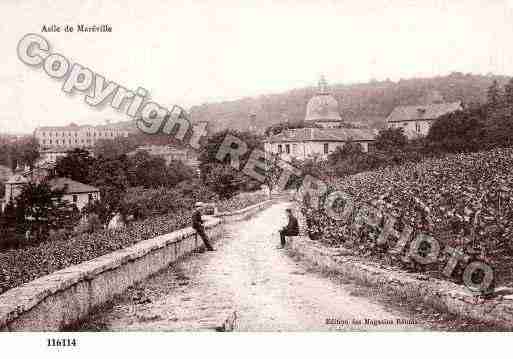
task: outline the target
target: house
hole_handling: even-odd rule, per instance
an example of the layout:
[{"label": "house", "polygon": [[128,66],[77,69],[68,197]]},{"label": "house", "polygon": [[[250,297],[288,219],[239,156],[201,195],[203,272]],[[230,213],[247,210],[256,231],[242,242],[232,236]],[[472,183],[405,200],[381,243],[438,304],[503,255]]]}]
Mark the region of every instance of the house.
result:
[{"label": "house", "polygon": [[279,154],[282,159],[289,160],[293,158],[302,160],[311,156],[318,156],[325,158],[338,147],[342,147],[349,142],[356,143],[360,143],[364,152],[369,151],[369,145],[374,141],[375,137],[374,131],[365,129],[327,128],[302,128],[300,129],[286,130],[277,135],[271,136],[264,141],[264,150],[269,153]]},{"label": "house", "polygon": [[[48,183],[53,190],[64,190],[63,200],[76,205],[79,210],[81,210],[89,203],[96,200],[100,200],[100,191],[98,188],[65,178],[55,178],[48,181]],[[28,178],[20,174],[15,174],[5,184],[5,195],[2,201],[2,211],[4,211],[6,206],[13,201],[20,195],[23,189],[30,181]]]},{"label": "house", "polygon": [[29,183],[29,180],[25,177],[19,174],[15,174],[9,178],[5,184],[5,192],[4,199],[2,202],[2,212],[4,211],[6,206],[13,201],[16,197],[20,195],[23,189],[23,187]]},{"label": "house", "polygon": [[426,136],[433,122],[440,117],[454,112],[463,110],[463,106],[461,102],[454,102],[452,103],[434,103],[425,105],[405,106],[398,106],[391,112],[386,120],[388,128],[404,128],[404,134],[410,139]]},{"label": "house", "polygon": [[100,191],[98,188],[88,185],[66,178],[58,178],[52,179],[48,182],[53,190],[64,190],[63,200],[76,205],[79,210],[81,210],[88,204],[97,200],[100,200]]},{"label": "house", "polygon": [[302,160],[308,157],[317,155],[326,158],[328,154],[334,151],[337,147],[341,147],[350,142],[362,144],[363,151],[367,152],[371,143],[375,140],[375,135],[374,131],[368,129],[342,128],[343,121],[339,113],[338,102],[330,93],[327,88],[326,80],[321,77],[317,94],[310,99],[307,104],[305,118],[305,123],[310,126],[305,128],[285,130],[278,134],[269,136],[264,142],[264,148],[267,153],[279,154],[282,159],[289,160],[293,158]]}]

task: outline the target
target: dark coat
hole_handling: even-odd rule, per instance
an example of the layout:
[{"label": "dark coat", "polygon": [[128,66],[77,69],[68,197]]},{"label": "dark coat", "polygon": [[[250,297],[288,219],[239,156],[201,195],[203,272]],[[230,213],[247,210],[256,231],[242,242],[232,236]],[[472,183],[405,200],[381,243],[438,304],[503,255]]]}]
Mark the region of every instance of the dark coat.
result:
[{"label": "dark coat", "polygon": [[204,223],[202,218],[201,211],[199,210],[195,210],[192,216],[192,227],[196,230],[202,230],[204,229],[203,224]]},{"label": "dark coat", "polygon": [[283,232],[287,235],[291,236],[295,236],[299,235],[299,229],[298,220],[293,216],[289,216],[289,220],[287,226],[283,228]]}]

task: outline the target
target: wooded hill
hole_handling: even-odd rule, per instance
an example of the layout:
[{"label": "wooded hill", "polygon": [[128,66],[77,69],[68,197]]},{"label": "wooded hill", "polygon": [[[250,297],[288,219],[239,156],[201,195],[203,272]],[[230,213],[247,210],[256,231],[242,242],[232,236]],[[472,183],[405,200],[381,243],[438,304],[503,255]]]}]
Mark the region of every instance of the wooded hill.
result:
[{"label": "wooded hill", "polygon": [[[339,109],[343,119],[348,122],[355,122],[371,128],[383,128],[385,119],[394,108],[399,105],[408,105],[425,104],[433,94],[437,93],[447,102],[462,101],[466,104],[477,103],[485,103],[487,90],[494,80],[498,81],[499,85],[503,85],[510,79],[505,76],[464,74],[455,72],[449,75],[429,78],[415,78],[397,81],[373,81],[366,83],[346,85],[330,84],[331,92],[339,102]],[[287,120],[294,122],[303,120],[307,102],[317,92],[317,87],[313,86],[308,88],[293,89],[287,92],[237,100],[193,106],[190,110],[191,117],[193,122],[206,121],[210,123],[210,132],[228,128],[242,130],[247,130],[252,124],[255,129],[262,130],[271,125]]]}]

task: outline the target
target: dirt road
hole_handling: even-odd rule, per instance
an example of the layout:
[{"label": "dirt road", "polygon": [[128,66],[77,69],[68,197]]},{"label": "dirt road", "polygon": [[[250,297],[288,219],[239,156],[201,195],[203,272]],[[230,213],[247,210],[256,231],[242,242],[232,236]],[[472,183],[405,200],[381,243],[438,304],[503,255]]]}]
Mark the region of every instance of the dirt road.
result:
[{"label": "dirt road", "polygon": [[[237,316],[237,331],[315,331],[338,330],[422,330],[422,323],[414,323],[416,319],[384,306],[377,301],[354,294],[354,286],[339,283],[311,270],[290,258],[284,250],[276,249],[280,239],[277,234],[278,229],[285,224],[285,202],[274,205],[249,220],[228,225],[226,235],[216,245],[218,251],[195,254],[127,292],[110,307],[100,311],[87,322],[82,329],[118,330],[214,330],[235,312]],[[339,320],[338,325],[326,323],[329,318]],[[361,324],[353,323],[353,320],[361,320]],[[406,321],[397,325],[397,319]]]}]

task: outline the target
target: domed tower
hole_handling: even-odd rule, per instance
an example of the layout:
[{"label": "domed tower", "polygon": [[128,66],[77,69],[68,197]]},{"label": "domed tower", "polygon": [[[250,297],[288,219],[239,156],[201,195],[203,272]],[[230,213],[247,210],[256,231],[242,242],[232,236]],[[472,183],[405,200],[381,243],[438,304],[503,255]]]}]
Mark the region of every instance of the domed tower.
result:
[{"label": "domed tower", "polygon": [[325,79],[323,75],[319,81],[319,85],[318,93],[313,97],[309,101],[306,108],[305,122],[315,123],[325,128],[329,128],[338,127],[342,121],[338,108],[338,102],[330,93]]}]

